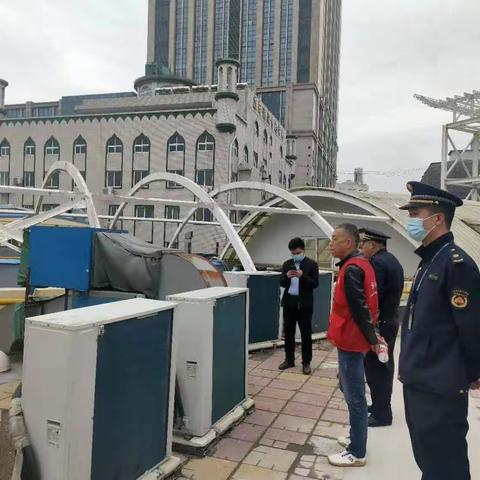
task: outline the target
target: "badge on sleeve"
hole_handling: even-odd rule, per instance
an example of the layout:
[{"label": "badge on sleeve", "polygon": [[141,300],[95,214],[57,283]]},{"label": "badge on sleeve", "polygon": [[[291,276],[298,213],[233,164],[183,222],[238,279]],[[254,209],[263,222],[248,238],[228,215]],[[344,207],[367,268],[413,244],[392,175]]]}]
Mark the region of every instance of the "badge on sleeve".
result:
[{"label": "badge on sleeve", "polygon": [[468,303],[468,292],[461,290],[454,290],[452,295],[451,302],[451,303],[454,308],[461,309],[467,307]]}]

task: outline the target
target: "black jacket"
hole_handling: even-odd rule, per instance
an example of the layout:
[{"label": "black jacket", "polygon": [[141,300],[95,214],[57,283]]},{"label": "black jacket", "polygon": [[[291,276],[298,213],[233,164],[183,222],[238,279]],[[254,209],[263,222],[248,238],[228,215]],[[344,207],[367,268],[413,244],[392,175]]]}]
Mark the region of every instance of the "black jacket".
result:
[{"label": "black jacket", "polygon": [[[349,265],[346,269],[345,273],[344,286],[345,293],[350,311],[354,320],[369,343],[373,345],[378,343],[375,326],[374,326],[366,299],[364,285],[364,271],[356,265]],[[357,256],[361,256],[359,252],[355,252],[342,260],[336,265],[340,267],[351,258]]]},{"label": "black jacket", "polygon": [[466,392],[470,383],[480,379],[480,272],[472,258],[454,243],[454,236],[450,232],[425,247],[421,246],[416,252],[422,258],[411,291],[402,325],[402,340],[399,367],[399,378],[405,384],[424,391],[448,395]]},{"label": "black jacket", "polygon": [[370,260],[375,273],[377,285],[379,304],[379,322],[398,324],[398,311],[404,284],[404,274],[402,266],[396,257],[386,249],[382,249],[376,254]]},{"label": "black jacket", "polygon": [[[302,270],[303,274],[299,282],[299,300],[300,308],[313,309],[313,290],[318,287],[319,281],[319,273],[318,264],[313,260],[305,257],[300,264],[300,270]],[[282,273],[280,279],[280,285],[285,288],[283,295],[281,304],[283,305],[290,286],[291,279],[287,277],[287,272],[290,270],[295,270],[295,263],[293,259],[289,259],[282,265]]]}]

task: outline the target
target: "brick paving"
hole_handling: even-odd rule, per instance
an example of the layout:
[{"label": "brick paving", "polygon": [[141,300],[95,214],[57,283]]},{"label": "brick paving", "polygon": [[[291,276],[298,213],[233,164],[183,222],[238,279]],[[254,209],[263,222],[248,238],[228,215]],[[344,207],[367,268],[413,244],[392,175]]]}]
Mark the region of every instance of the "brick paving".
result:
[{"label": "brick paving", "polygon": [[[203,458],[189,458],[178,479],[183,480],[347,480],[374,478],[388,478],[383,475],[371,476],[372,469],[358,469],[354,472],[328,465],[327,455],[341,450],[336,439],[348,431],[348,412],[336,379],[337,361],[336,354],[325,341],[315,343],[312,363],[313,371],[311,376],[303,376],[297,357],[297,367],[281,373],[277,368],[283,359],[283,351],[265,351],[251,354],[249,361],[249,394],[255,399],[256,409],[231,431]],[[0,385],[0,414],[3,408],[3,427],[5,427],[6,413],[16,382]],[[401,438],[408,445],[403,448],[405,457],[402,462],[407,461],[412,472],[412,460],[407,438],[404,431]],[[479,402],[480,392],[472,393],[472,400],[478,400],[472,410],[475,420],[480,420]],[[378,433],[377,443],[384,444],[383,437],[394,433],[388,429]],[[5,475],[5,469],[0,468],[0,480],[6,480],[10,477]],[[382,463],[375,465],[375,471],[381,472]]]}]

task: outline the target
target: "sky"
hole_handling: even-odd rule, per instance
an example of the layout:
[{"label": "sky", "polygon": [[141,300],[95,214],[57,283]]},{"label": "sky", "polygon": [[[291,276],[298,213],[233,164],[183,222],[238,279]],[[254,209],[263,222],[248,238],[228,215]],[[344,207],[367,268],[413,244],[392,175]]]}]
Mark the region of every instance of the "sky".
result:
[{"label": "sky", "polygon": [[[419,178],[430,162],[440,161],[441,143],[441,125],[450,121],[451,114],[426,107],[413,98],[413,93],[442,98],[480,88],[480,31],[477,20],[480,16],[480,0],[343,0],[342,37],[340,75],[339,130],[338,168],[341,180],[348,178],[355,167],[363,167],[366,172],[381,171],[383,175],[366,173],[365,178],[371,190],[402,192],[407,180]],[[132,90],[134,80],[143,74],[146,57],[147,31],[147,0],[15,0],[0,0],[0,76],[10,83],[6,93],[6,103],[55,100],[64,95]]]}]

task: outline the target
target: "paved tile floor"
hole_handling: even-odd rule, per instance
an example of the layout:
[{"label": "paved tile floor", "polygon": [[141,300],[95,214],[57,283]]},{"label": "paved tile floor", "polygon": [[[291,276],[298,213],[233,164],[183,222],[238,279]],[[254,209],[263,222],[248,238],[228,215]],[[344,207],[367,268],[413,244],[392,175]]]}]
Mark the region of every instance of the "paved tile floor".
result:
[{"label": "paved tile floor", "polygon": [[[178,478],[182,480],[379,480],[415,480],[420,478],[419,471],[414,463],[404,418],[400,384],[395,384],[393,404],[395,418],[393,427],[369,430],[368,462],[366,467],[347,470],[329,466],[325,455],[342,450],[336,442],[337,437],[348,431],[348,416],[342,394],[338,388],[336,376],[337,368],[337,356],[327,343],[323,341],[315,344],[312,364],[313,372],[311,376],[304,376],[299,366],[286,372],[280,372],[276,369],[283,359],[283,352],[279,350],[259,352],[249,356],[249,383],[250,395],[255,399],[256,410],[224,437],[204,459],[189,459]],[[480,442],[480,395],[471,396],[469,439],[473,479],[480,478],[480,457],[474,453]],[[17,367],[16,374],[0,375],[0,409],[8,408],[19,372]]]}]

